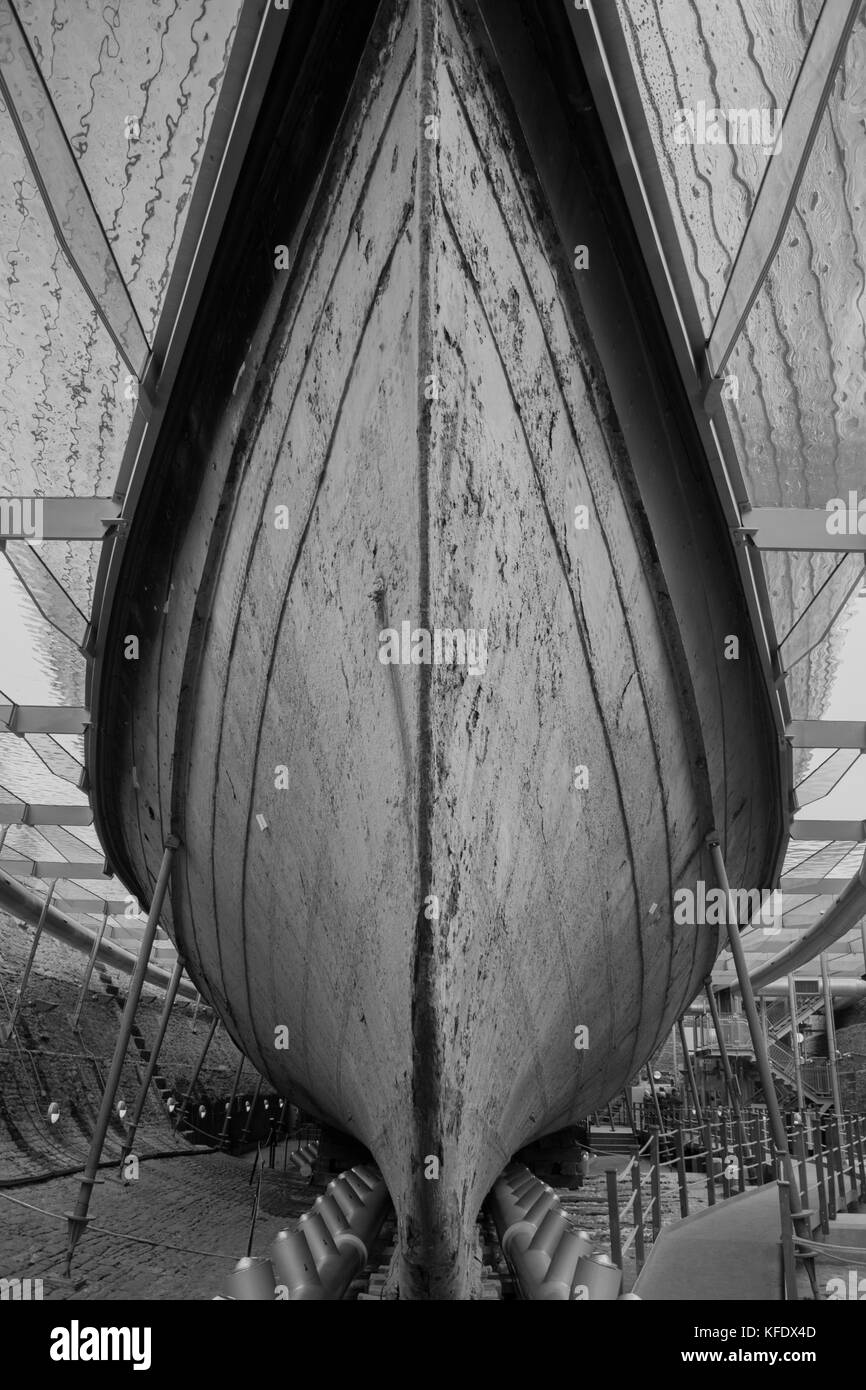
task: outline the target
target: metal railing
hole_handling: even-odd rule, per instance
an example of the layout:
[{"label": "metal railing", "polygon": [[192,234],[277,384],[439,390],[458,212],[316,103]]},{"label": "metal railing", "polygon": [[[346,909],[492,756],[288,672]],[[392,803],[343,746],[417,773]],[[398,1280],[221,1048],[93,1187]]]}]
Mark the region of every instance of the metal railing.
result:
[{"label": "metal railing", "polygon": [[[795,1161],[801,1213],[793,1214],[790,1188],[781,1170],[778,1177],[785,1298],[789,1301],[800,1301],[796,1262],[801,1264],[808,1275],[813,1298],[819,1298],[814,1265],[818,1252],[830,1259],[840,1258],[849,1264],[866,1263],[863,1253],[847,1246],[836,1246],[826,1240],[839,1210],[866,1201],[866,1122],[863,1117],[849,1114],[823,1117],[816,1123],[812,1113],[806,1113],[806,1121],[789,1128],[788,1135]],[[823,1240],[817,1241],[811,1238],[820,1230]],[[814,1166],[814,1181],[809,1172],[809,1160]],[[810,1205],[815,1198],[818,1206]]]},{"label": "metal railing", "polygon": [[[637,1146],[621,1172],[611,1163],[605,1169],[610,1247],[613,1264],[620,1268],[633,1246],[636,1271],[639,1275],[646,1261],[648,1249],[658,1238],[663,1224],[661,1205],[661,1169],[676,1170],[681,1219],[690,1215],[689,1171],[705,1173],[706,1205],[776,1182],[780,1196],[786,1297],[797,1298],[794,1260],[808,1261],[815,1243],[794,1225],[811,1219],[810,1236],[819,1225],[825,1237],[838,1209],[858,1199],[866,1202],[866,1120],[849,1114],[838,1119],[809,1110],[804,1117],[786,1116],[786,1134],[798,1168],[802,1217],[793,1216],[781,1155],[774,1150],[766,1110],[753,1107],[741,1112],[739,1120],[729,1111],[698,1124],[680,1124],[665,1130],[653,1127],[645,1144]],[[816,1185],[818,1205],[812,1212],[808,1205]],[[807,1163],[814,1164],[815,1184],[811,1184]],[[622,1201],[622,1185],[630,1185],[630,1194]]]}]

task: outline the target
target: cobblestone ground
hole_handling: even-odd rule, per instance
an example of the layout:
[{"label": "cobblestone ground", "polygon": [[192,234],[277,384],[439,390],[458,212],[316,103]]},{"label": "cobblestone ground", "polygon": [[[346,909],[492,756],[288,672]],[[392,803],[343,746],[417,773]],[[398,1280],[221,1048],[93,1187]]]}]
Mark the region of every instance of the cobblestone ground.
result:
[{"label": "cobblestone ground", "polygon": [[[224,1290],[225,1277],[246,1252],[254,1189],[249,1185],[250,1161],[214,1154],[141,1162],[139,1179],[124,1186],[114,1170],[103,1170],[91,1203],[92,1224],[77,1246],[70,1280],[65,1277],[66,1220],[57,1217],[72,1208],[80,1186],[77,1176],[0,1192],[0,1278],[42,1279],[45,1300],[208,1300]],[[275,1235],[311,1204],[330,1175],[323,1175],[321,1184],[266,1171],[261,1209],[252,1254],[265,1254]],[[47,1210],[51,1215],[29,1209],[20,1203]]]}]

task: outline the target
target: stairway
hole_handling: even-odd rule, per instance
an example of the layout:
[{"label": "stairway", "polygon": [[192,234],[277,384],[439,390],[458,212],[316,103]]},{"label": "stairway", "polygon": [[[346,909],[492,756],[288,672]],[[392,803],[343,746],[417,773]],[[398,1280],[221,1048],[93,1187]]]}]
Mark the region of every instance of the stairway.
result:
[{"label": "stairway", "polygon": [[[823,1111],[829,1105],[831,1097],[829,1084],[826,1080],[826,1063],[812,1061],[801,1063],[801,1082],[804,1095]],[[780,1079],[790,1088],[795,1088],[796,1082],[794,1055],[790,1049],[775,1041],[769,1041],[768,1056],[771,1069],[776,1077]]]},{"label": "stairway", "polygon": [[[791,1031],[791,1018],[787,998],[772,1001],[766,1012],[768,1031],[772,1039],[780,1043]],[[821,993],[813,992],[806,995],[797,995],[795,1017],[798,1024],[808,1021],[815,1013],[823,1009],[823,997]]]},{"label": "stairway", "polygon": [[[125,999],[121,991],[114,983],[106,968],[98,960],[93,969],[98,976],[106,992],[114,1001],[119,1011],[123,1010]],[[131,1035],[140,1062],[145,1067],[150,1063],[151,1054],[144,1036],[135,1021],[132,1022]],[[162,1074],[156,1069],[153,1074],[152,1083],[166,1116],[169,1116],[167,1102],[171,1093],[171,1089]]]},{"label": "stairway", "polygon": [[592,1153],[623,1154],[631,1155],[639,1146],[639,1141],[630,1128],[618,1127],[613,1130],[601,1123],[593,1123],[590,1129],[589,1138],[589,1146]]}]

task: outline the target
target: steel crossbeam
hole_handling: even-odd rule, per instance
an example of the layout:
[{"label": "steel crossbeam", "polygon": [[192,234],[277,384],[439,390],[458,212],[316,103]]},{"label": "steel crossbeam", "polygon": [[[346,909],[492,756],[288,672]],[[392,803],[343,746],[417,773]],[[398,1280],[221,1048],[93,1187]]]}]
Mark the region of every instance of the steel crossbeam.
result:
[{"label": "steel crossbeam", "polygon": [[857,501],[850,507],[848,497],[831,500],[838,505],[819,508],[773,507],[743,508],[742,524],[732,530],[743,536],[758,550],[767,551],[866,552],[866,529],[862,533],[859,528],[861,519],[866,528],[866,516],[857,511]]},{"label": "steel crossbeam", "polygon": [[79,496],[57,497],[13,497],[1,496],[0,501],[0,541],[19,539],[38,544],[45,540],[102,540],[108,537],[117,523],[120,509],[118,504],[113,498]]},{"label": "steel crossbeam", "polygon": [[706,360],[710,377],[720,377],[769,272],[787,227],[853,26],[861,9],[861,0],[825,0],[792,92],[776,145],[760,186],[728,283],[725,289],[706,348]]},{"label": "steel crossbeam", "polygon": [[12,703],[2,703],[0,707],[0,732],[4,727],[7,731],[20,735],[38,733],[74,735],[83,734],[90,721],[89,711],[83,707],[19,705]]},{"label": "steel crossbeam", "polygon": [[15,126],[34,179],[40,191],[60,245],[123,360],[135,377],[141,377],[150,349],[135,308],[65,132],[27,38],[10,0],[0,0],[0,92]]}]

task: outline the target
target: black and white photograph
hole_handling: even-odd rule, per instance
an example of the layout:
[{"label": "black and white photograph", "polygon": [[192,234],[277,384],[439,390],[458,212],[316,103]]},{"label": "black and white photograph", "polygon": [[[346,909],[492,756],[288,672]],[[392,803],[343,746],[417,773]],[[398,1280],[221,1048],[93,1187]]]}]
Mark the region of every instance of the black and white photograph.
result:
[{"label": "black and white photograph", "polygon": [[[33,1370],[53,1381],[102,1363],[157,1374],[206,1366],[236,1383],[268,1372],[247,1341],[281,1325],[214,1305],[242,1301],[573,1301],[607,1306],[571,1315],[582,1366],[661,1374],[706,1363],[849,1365],[856,1325],[817,1303],[866,1301],[866,0],[0,0],[0,1304],[18,1303]],[[232,1372],[215,1342],[225,1335],[239,1356]]]}]

